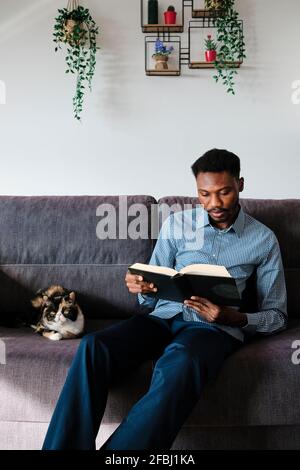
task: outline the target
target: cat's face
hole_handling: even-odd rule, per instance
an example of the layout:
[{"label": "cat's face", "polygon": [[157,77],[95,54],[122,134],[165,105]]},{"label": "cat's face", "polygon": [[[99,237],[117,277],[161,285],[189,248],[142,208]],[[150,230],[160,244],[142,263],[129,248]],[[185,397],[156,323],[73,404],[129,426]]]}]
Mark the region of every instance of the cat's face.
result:
[{"label": "cat's face", "polygon": [[42,317],[43,321],[50,324],[59,322],[63,323],[67,320],[76,321],[78,312],[77,306],[75,304],[75,293],[71,292],[70,294],[65,295],[43,296]]},{"label": "cat's face", "polygon": [[63,297],[60,304],[59,309],[59,310],[63,316],[64,317],[72,321],[76,321],[78,312],[78,308],[75,304],[75,294],[76,293],[72,292],[70,294]]},{"label": "cat's face", "polygon": [[55,319],[58,308],[57,301],[56,303],[54,299],[51,299],[46,296],[43,297],[42,314],[42,319],[45,320],[50,323],[55,321]]}]

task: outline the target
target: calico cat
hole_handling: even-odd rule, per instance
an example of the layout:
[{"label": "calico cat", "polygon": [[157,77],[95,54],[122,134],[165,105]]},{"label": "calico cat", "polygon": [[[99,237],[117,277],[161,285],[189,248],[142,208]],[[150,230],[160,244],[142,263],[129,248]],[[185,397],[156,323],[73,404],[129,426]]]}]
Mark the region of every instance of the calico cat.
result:
[{"label": "calico cat", "polygon": [[35,333],[39,333],[52,340],[69,339],[78,337],[83,333],[84,327],[84,317],[82,311],[77,303],[75,299],[76,296],[74,291],[70,291],[59,285],[53,285],[44,290],[39,290],[36,295],[31,301],[31,305],[39,312],[37,323],[34,325],[30,325],[35,329]]}]

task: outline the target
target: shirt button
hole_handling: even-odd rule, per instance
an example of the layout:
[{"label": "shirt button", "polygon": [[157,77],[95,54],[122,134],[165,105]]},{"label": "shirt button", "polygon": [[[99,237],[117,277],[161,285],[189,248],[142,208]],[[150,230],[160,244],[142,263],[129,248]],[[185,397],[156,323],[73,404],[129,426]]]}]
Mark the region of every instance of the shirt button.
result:
[{"label": "shirt button", "polygon": [[212,256],[215,257],[217,255],[213,254]]}]

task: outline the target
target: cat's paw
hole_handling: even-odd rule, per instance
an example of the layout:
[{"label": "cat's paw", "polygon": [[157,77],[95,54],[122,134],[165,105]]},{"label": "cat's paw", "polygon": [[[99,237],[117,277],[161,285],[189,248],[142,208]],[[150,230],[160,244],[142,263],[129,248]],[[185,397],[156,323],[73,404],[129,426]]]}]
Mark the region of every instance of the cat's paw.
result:
[{"label": "cat's paw", "polygon": [[45,332],[44,331],[43,336],[46,337],[51,340],[56,341],[60,340],[62,339],[62,335],[60,333],[56,332]]}]

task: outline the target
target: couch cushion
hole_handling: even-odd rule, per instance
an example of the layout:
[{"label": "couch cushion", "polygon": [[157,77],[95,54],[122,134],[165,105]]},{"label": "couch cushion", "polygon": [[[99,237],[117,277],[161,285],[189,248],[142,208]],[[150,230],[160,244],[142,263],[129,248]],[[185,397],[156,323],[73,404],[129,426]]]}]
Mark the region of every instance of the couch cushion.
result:
[{"label": "couch cushion", "polygon": [[[6,350],[6,365],[0,364],[0,388],[1,392],[0,409],[0,421],[48,422],[50,419],[67,374],[68,369],[79,344],[80,339],[70,340],[52,341],[34,333],[30,327],[16,328],[6,328],[0,327],[0,338],[5,342]],[[129,376],[121,385],[116,384],[111,388],[103,423],[120,422],[133,404],[147,390],[151,374],[152,364],[149,360],[134,372],[134,377]],[[113,324],[117,320],[99,320],[93,322],[92,326],[88,325],[87,331],[104,328]]]},{"label": "couch cushion", "polygon": [[222,425],[300,425],[300,404],[298,397],[300,386],[300,365],[293,364],[292,355],[295,350],[291,348],[293,342],[300,339],[300,319],[292,319],[286,331],[266,337],[257,337],[250,342],[233,355],[228,358],[220,374],[214,382],[207,385],[203,396],[195,408],[193,413],[187,424]]},{"label": "couch cushion", "polygon": [[[241,426],[246,425],[300,425],[300,405],[297,394],[300,389],[300,365],[293,365],[291,358],[293,352],[292,341],[300,339],[300,320],[293,320],[288,330],[279,334],[253,340],[227,360],[218,378],[206,386],[204,393],[186,424],[191,425]],[[49,421],[73,356],[79,344],[79,340],[53,342],[35,334],[28,328],[12,329],[0,328],[0,337],[5,341],[7,352],[6,365],[0,365],[0,387],[1,391],[0,410],[0,421],[21,421],[44,422]],[[152,364],[148,361],[121,384],[111,388],[103,423],[120,423],[132,405],[147,391],[151,378]],[[113,323],[109,320],[100,320],[91,327],[101,329]]]},{"label": "couch cushion", "polygon": [[[241,199],[241,204],[245,212],[260,221],[274,231],[278,239],[280,245],[284,266],[288,298],[288,314],[292,317],[300,317],[300,291],[299,287],[300,283],[300,200],[279,200]],[[166,204],[172,207],[174,211],[183,210],[200,203],[197,197],[170,196],[159,199],[158,204]]]},{"label": "couch cushion", "polygon": [[[157,203],[151,196],[64,196],[23,197],[0,196],[0,306],[1,316],[13,317],[19,312],[25,313],[30,307],[29,300],[34,292],[53,283],[63,285],[67,288],[76,290],[79,294],[79,301],[86,315],[92,318],[113,317],[128,317],[139,309],[136,297],[129,294],[124,282],[124,278],[128,265],[136,261],[147,262],[151,254],[153,244],[150,235],[150,223],[151,207]],[[116,239],[99,239],[96,232],[98,223],[108,215],[105,211],[100,214],[97,210],[100,206],[104,209],[111,210],[111,224],[116,220]],[[127,226],[139,217],[147,236],[134,239],[127,236]],[[131,215],[127,216],[127,210],[132,210]],[[120,206],[121,210],[122,220],[119,216]]]}]

